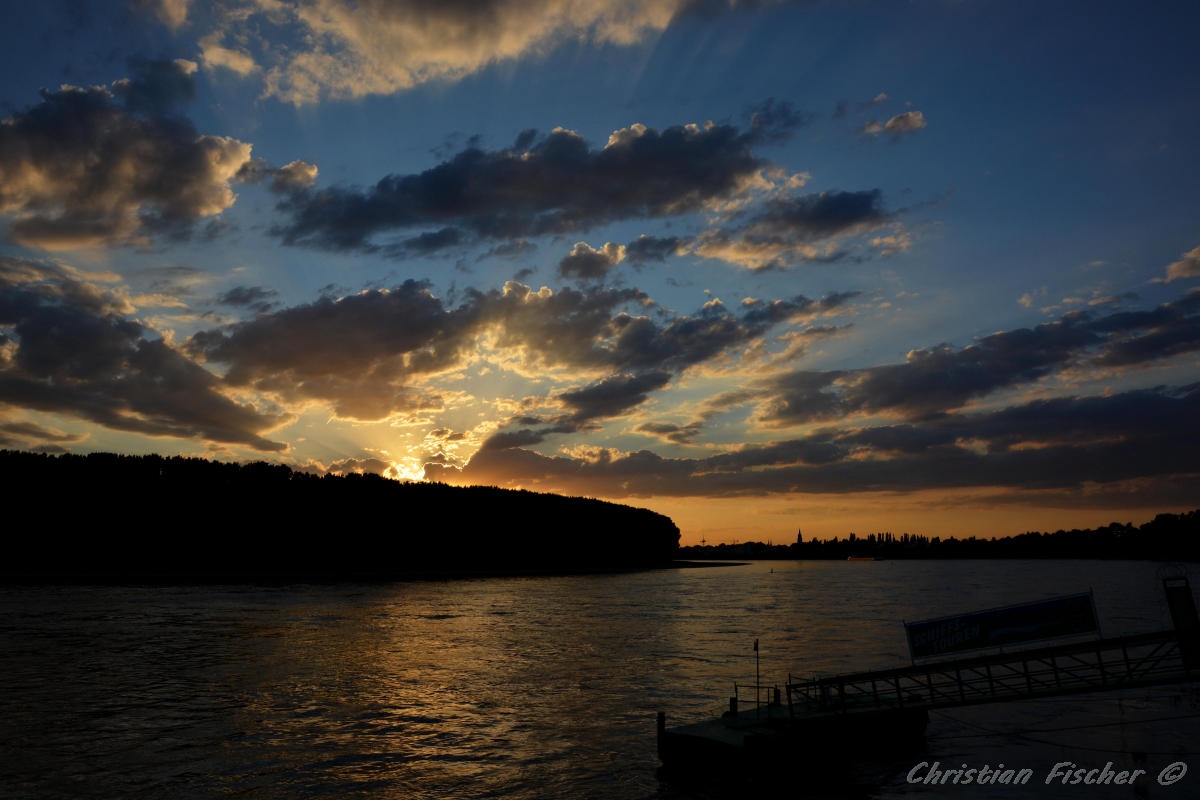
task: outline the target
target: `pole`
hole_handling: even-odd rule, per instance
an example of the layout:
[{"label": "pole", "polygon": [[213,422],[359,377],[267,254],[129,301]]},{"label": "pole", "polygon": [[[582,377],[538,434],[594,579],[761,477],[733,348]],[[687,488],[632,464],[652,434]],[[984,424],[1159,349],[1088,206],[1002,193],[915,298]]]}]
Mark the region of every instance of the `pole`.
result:
[{"label": "pole", "polygon": [[759,640],[756,638],[754,642],[754,649],[756,657],[756,720],[759,716],[761,691],[760,676],[760,665]]}]

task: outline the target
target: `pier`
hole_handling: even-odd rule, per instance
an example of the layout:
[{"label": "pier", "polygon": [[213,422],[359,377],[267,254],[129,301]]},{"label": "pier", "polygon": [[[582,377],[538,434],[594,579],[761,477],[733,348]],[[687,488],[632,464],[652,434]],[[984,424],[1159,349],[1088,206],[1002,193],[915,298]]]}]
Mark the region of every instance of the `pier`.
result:
[{"label": "pier", "polygon": [[847,749],[895,749],[920,743],[931,710],[946,708],[1200,681],[1200,623],[1187,579],[1165,579],[1164,583],[1174,628],[1164,631],[949,658],[909,666],[798,680],[790,677],[784,688],[754,686],[754,704],[743,710],[736,693],[723,717],[667,729],[665,714],[658,715],[658,752],[665,767],[685,772],[721,766],[738,772],[780,760],[841,758]]}]

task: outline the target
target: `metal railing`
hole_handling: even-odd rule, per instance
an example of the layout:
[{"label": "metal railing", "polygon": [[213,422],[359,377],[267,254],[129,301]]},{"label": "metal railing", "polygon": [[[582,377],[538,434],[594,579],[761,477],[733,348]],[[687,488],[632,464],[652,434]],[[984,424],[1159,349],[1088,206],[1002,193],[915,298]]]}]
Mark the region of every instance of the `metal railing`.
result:
[{"label": "metal railing", "polygon": [[[783,707],[781,687],[771,684],[747,684],[735,683],[729,710],[736,714],[749,708],[764,710],[774,707]],[[745,699],[743,694],[749,694],[751,699]]]},{"label": "metal railing", "polygon": [[792,716],[905,709],[932,709],[1054,695],[1170,683],[1200,678],[1200,670],[1187,668],[1176,632],[1172,630],[955,660],[793,682],[786,684],[788,713]]}]

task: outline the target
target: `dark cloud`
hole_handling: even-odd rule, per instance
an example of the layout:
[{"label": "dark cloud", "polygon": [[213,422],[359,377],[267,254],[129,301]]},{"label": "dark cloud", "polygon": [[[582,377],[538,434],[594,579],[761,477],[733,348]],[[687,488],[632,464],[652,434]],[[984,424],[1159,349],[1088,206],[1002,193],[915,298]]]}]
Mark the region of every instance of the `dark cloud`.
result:
[{"label": "dark cloud", "polygon": [[426,232],[414,237],[409,238],[400,243],[398,251],[416,254],[425,254],[432,253],[461,244],[465,238],[465,234],[459,229],[451,227],[446,227],[436,231]]},{"label": "dark cloud", "polygon": [[479,260],[490,257],[497,257],[512,258],[530,254],[537,250],[537,245],[524,239],[518,239],[513,241],[500,244],[490,249],[479,256]]},{"label": "dark cloud", "polygon": [[[1123,505],[1155,506],[1160,500],[1159,484],[1197,487],[1196,448],[1200,443],[1200,384],[1183,387],[1142,390],[1104,397],[1067,398],[1024,405],[996,412],[951,416],[908,425],[845,431],[826,429],[798,439],[753,445],[698,459],[668,459],[644,450],[623,454],[606,451],[590,458],[550,457],[518,448],[480,451],[463,470],[438,467],[426,476],[446,481],[520,485],[533,481],[566,493],[611,496],[723,496],[812,493],[901,492],[980,488],[992,491],[1023,490],[1022,503],[1053,505],[1077,503],[1081,496],[1118,498]],[[966,447],[958,442],[966,438],[984,446]]]},{"label": "dark cloud", "polygon": [[768,424],[785,425],[828,420],[843,416],[847,413],[848,405],[835,384],[843,373],[836,372],[795,371],[769,380],[770,400],[766,402],[761,412],[761,419]]},{"label": "dark cloud", "polygon": [[[548,363],[590,368],[608,368],[616,371],[588,387],[558,394],[557,399],[570,409],[570,413],[550,418],[523,417],[509,421],[508,427],[489,440],[488,448],[521,446],[540,442],[553,433],[572,433],[588,429],[595,420],[622,415],[645,402],[651,393],[667,386],[673,375],[717,358],[735,347],[745,346],[765,335],[773,325],[846,303],[854,292],[815,301],[799,296],[790,300],[768,303],[750,302],[740,318],[715,299],[694,314],[677,316],[661,324],[648,316],[620,312],[607,319],[596,319],[592,327],[564,326],[560,332],[535,334],[534,338],[554,343],[535,357]],[[683,427],[645,423],[636,430],[680,443],[693,440],[702,430],[703,419]],[[710,403],[701,416],[706,419],[734,405],[766,398],[772,392],[760,388],[727,395],[728,404],[721,406],[722,399]],[[519,319],[507,321],[517,331],[525,330]],[[558,338],[569,335],[577,337],[573,345]],[[576,299],[590,296],[576,292]],[[591,297],[606,296],[595,291]],[[816,335],[830,335],[824,329]]]},{"label": "dark cloud", "polygon": [[309,188],[314,184],[318,173],[317,166],[299,159],[280,167],[274,167],[264,159],[254,158],[245,162],[237,172],[236,178],[243,182],[253,184],[268,182],[268,188],[276,194],[287,195]]},{"label": "dark cloud", "polygon": [[151,292],[172,295],[180,297],[191,294],[195,286],[210,279],[209,273],[193,267],[177,266],[167,266],[142,269],[128,274],[131,285],[141,286]]},{"label": "dark cloud", "polygon": [[[184,117],[134,113],[117,103],[114,95],[102,88],[65,87],[55,92],[42,90],[42,103],[8,118],[0,128],[0,212],[9,215],[8,238],[23,245],[54,248],[133,242],[162,232],[177,238],[186,235],[194,221],[220,213],[235,201],[229,184],[249,155],[251,146],[231,138],[200,135]],[[146,76],[163,74],[168,68],[147,66],[140,82],[132,82],[125,88],[127,102],[138,108],[166,100],[173,90],[156,86]]]},{"label": "dark cloud", "polygon": [[387,176],[367,191],[340,187],[298,193],[282,204],[291,219],[277,231],[285,243],[343,250],[377,251],[377,236],[416,227],[443,226],[477,239],[515,238],[586,230],[597,224],[624,219],[668,216],[699,210],[710,202],[731,199],[746,190],[749,182],[767,163],[750,151],[758,135],[726,125],[674,126],[661,131],[638,124],[614,132],[603,147],[593,149],[575,132],[557,128],[523,152],[512,150],[490,151],[472,147],[424,173]]},{"label": "dark cloud", "polygon": [[813,118],[811,114],[796,111],[789,102],[776,102],[774,98],[768,99],[747,109],[750,119],[750,129],[762,142],[777,143],[787,141],[800,128],[810,124]]},{"label": "dark cloud", "polygon": [[1055,322],[992,334],[965,348],[944,345],[910,351],[905,362],[849,371],[820,373],[798,372],[773,378],[767,391],[772,396],[762,409],[762,421],[774,425],[790,425],[860,413],[889,413],[915,419],[934,417],[963,407],[970,401],[1005,388],[1034,382],[1068,365],[1095,363],[1105,366],[1129,367],[1200,350],[1200,292],[1192,292],[1180,299],[1147,311],[1118,312],[1098,317],[1089,312],[1070,312]]},{"label": "dark cloud", "polygon": [[32,422],[24,421],[0,422],[0,447],[43,450],[48,449],[62,450],[61,445],[78,443],[87,437],[82,434],[69,434],[59,431],[51,430]]},{"label": "dark cloud", "polygon": [[660,438],[668,442],[679,444],[692,444],[703,430],[703,422],[694,421],[684,425],[680,425],[672,423],[644,423],[634,428],[639,432]]},{"label": "dark cloud", "polygon": [[235,386],[249,386],[296,404],[316,399],[329,404],[340,416],[380,419],[397,410],[438,406],[437,398],[410,391],[404,384],[410,376],[428,373],[455,362],[465,341],[458,338],[459,316],[448,312],[423,282],[409,281],[393,289],[365,292],[335,300],[328,298],[262,315],[222,331],[201,332],[192,337],[188,348],[212,361],[230,364],[225,380]]},{"label": "dark cloud", "polygon": [[655,371],[636,375],[617,375],[608,377],[587,387],[561,393],[558,398],[572,410],[570,417],[571,422],[578,423],[594,419],[618,416],[646,401],[650,393],[666,386],[670,380],[670,373],[663,371]]},{"label": "dark cloud", "polygon": [[809,315],[833,310],[845,305],[855,298],[861,296],[861,292],[854,291],[830,294],[816,302],[802,295],[786,300],[775,300],[768,302],[758,299],[748,298],[742,302],[742,320],[748,324],[755,325],[771,325],[803,315]]},{"label": "dark cloud", "polygon": [[496,449],[501,450],[519,448],[535,445],[544,440],[545,433],[526,428],[517,430],[497,432],[488,438],[481,447],[481,451]]},{"label": "dark cloud", "polygon": [[845,255],[827,247],[842,237],[861,234],[890,222],[894,215],[884,210],[881,193],[878,189],[853,192],[836,191],[774,198],[758,209],[745,213],[724,228],[705,232],[693,242],[692,249],[701,256],[720,259],[757,269],[783,268],[794,262],[817,262],[837,260]]},{"label": "dark cloud", "polygon": [[278,305],[274,298],[278,296],[278,292],[258,286],[251,287],[239,286],[226,291],[217,298],[217,302],[221,304],[236,307],[246,307],[259,313],[265,313]]},{"label": "dark cloud", "polygon": [[16,352],[0,362],[0,403],[89,420],[111,429],[151,435],[202,439],[229,444],[239,444],[266,451],[282,451],[286,446],[263,438],[260,433],[278,426],[285,418],[228,399],[220,379],[176,351],[141,324],[122,316],[127,306],[118,296],[96,289],[59,266],[0,257],[0,327],[12,330],[4,337]]},{"label": "dark cloud", "polygon": [[806,239],[812,239],[833,236],[864,226],[873,227],[887,220],[888,215],[883,211],[881,191],[877,190],[854,192],[824,192],[774,200],[766,206],[766,210],[752,220],[745,234],[752,236],[788,236],[797,234]]},{"label": "dark cloud", "polygon": [[500,291],[472,292],[462,310],[479,324],[492,327],[498,347],[523,352],[527,364],[533,367],[566,366],[636,372],[633,356],[625,352],[617,341],[619,326],[630,317],[629,309],[650,309],[654,303],[641,290],[592,287],[581,290],[568,287],[554,293],[545,288],[536,292],[526,286],[511,281]]},{"label": "dark cloud", "polygon": [[626,257],[631,263],[638,264],[650,261],[662,262],[668,257],[680,252],[684,243],[679,237],[656,237],[643,234],[625,246]]},{"label": "dark cloud", "polygon": [[528,150],[536,138],[538,133],[537,129],[530,128],[523,131],[516,138],[513,145],[513,150],[517,152],[524,152]]},{"label": "dark cloud", "polygon": [[577,242],[571,252],[560,260],[558,267],[559,275],[565,278],[602,279],[618,264],[625,259],[625,248],[609,241],[599,249],[594,249],[585,242]]},{"label": "dark cloud", "polygon": [[422,282],[410,281],[389,290],[373,290],[275,311],[229,327],[197,333],[187,343],[190,352],[226,367],[225,380],[235,386],[248,386],[290,403],[322,402],[332,406],[340,416],[377,420],[395,412],[438,406],[441,400],[419,388],[424,378],[458,366],[465,354],[476,352],[478,337],[485,332],[497,348],[518,354],[526,370],[570,367],[608,376],[595,385],[559,397],[575,411],[564,419],[509,422],[524,427],[571,424],[621,405],[610,396],[636,397],[664,386],[668,378],[764,336],[773,324],[801,313],[817,313],[824,305],[845,303],[847,295],[820,302],[801,298],[749,308],[740,318],[715,299],[692,315],[670,315],[637,289],[599,287],[536,291],[514,281],[487,293],[470,288],[457,308],[448,306]]},{"label": "dark cloud", "polygon": [[136,58],[130,60],[129,66],[133,76],[113,82],[113,94],[122,100],[126,111],[133,113],[144,113],[160,115],[170,114],[180,105],[191,101],[195,95],[195,85],[193,76],[197,68],[195,63],[181,59],[172,60],[148,60]]},{"label": "dark cloud", "polygon": [[1200,290],[1193,290],[1176,301],[1163,304],[1152,310],[1115,313],[1091,322],[1090,329],[1110,335],[1097,360],[1103,366],[1124,366],[1184,353],[1200,350]]},{"label": "dark cloud", "polygon": [[339,475],[354,474],[365,474],[384,475],[394,471],[390,462],[375,458],[345,458],[333,462],[327,466],[325,472],[329,474]]}]

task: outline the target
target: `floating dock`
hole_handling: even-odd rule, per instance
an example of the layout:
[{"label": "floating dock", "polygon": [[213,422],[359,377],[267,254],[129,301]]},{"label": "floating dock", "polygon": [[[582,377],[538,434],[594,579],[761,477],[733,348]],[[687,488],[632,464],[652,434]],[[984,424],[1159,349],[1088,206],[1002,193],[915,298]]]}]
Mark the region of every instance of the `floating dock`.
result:
[{"label": "floating dock", "polygon": [[1083,693],[1200,681],[1200,623],[1187,579],[1164,580],[1174,628],[1165,631],[954,658],[909,666],[793,681],[789,679],[783,691],[771,686],[769,702],[763,703],[757,686],[754,707],[741,711],[737,697],[730,699],[730,710],[720,718],[667,729],[665,713],[658,714],[658,752],[665,769],[685,776],[713,770],[749,774],[762,767],[803,760],[813,763],[850,757],[855,753],[903,752],[921,743],[930,710]]}]

